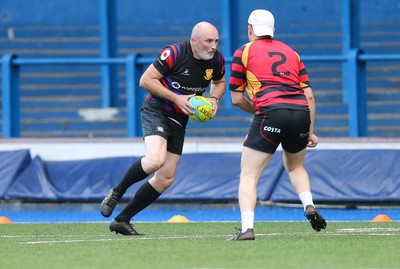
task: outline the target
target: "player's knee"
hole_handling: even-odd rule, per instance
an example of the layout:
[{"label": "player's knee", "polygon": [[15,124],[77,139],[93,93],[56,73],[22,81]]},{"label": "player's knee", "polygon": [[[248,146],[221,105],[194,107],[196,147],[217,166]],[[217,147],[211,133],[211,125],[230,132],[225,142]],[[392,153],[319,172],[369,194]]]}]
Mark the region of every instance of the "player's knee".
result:
[{"label": "player's knee", "polygon": [[141,164],[145,166],[145,171],[152,173],[158,170],[164,165],[166,160],[162,158],[156,157],[151,158],[147,157],[146,156]]},{"label": "player's knee", "polygon": [[163,174],[157,173],[156,176],[155,181],[157,182],[157,186],[158,186],[160,190],[164,191],[170,187],[173,183],[174,181],[174,177],[167,176]]},{"label": "player's knee", "polygon": [[287,173],[296,172],[301,172],[305,170],[304,166],[302,165],[304,164],[295,163],[297,164],[291,164],[287,166],[285,166],[285,169]]},{"label": "player's knee", "polygon": [[173,184],[174,178],[174,177],[165,177],[163,181],[163,184],[166,190],[168,188]]}]

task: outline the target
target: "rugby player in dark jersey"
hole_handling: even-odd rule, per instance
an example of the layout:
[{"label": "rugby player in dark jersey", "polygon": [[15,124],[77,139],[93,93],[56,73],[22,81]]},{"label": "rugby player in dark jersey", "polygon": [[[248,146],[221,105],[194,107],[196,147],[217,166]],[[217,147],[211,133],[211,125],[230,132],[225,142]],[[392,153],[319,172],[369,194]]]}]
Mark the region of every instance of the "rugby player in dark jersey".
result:
[{"label": "rugby player in dark jersey", "polygon": [[149,66],[140,79],[140,86],[149,92],[144,102],[141,112],[141,118],[145,149],[145,156],[132,165],[118,184],[112,188],[100,205],[100,210],[103,216],[109,217],[127,189],[135,183],[146,178],[151,174],[155,174],[139,188],[133,198],[120,213],[110,223],[110,231],[125,235],[138,235],[137,231],[133,227],[130,222],[135,215],[152,203],[167,189],[172,185],[176,169],[182,153],[188,116],[193,113],[188,99],[193,96],[203,94],[208,86],[210,86],[209,99],[213,105],[214,117],[218,109],[218,100],[223,96],[226,86],[225,75],[225,61],[223,56],[217,49],[219,37],[218,30],[211,24],[207,22],[200,22],[194,26],[189,42],[183,42],[165,47],[155,61]]},{"label": "rugby player in dark jersey", "polygon": [[[282,146],[284,167],[288,174],[294,189],[299,196],[305,211],[305,215],[310,222],[313,229],[319,231],[326,228],[326,222],[319,212],[315,209],[311,192],[309,176],[303,165],[307,146],[314,147],[318,144],[318,137],[314,134],[315,102],[306,69],[298,54],[286,44],[274,39],[274,17],[269,11],[260,9],[252,11],[248,20],[248,36],[250,42],[242,46],[234,53],[229,87],[233,104],[241,109],[254,115],[252,124],[243,145],[240,180],[238,193],[242,224],[241,229],[229,240],[254,240],[254,212],[257,200],[257,183],[266,165],[280,144]],[[244,96],[246,91],[248,98]]]}]

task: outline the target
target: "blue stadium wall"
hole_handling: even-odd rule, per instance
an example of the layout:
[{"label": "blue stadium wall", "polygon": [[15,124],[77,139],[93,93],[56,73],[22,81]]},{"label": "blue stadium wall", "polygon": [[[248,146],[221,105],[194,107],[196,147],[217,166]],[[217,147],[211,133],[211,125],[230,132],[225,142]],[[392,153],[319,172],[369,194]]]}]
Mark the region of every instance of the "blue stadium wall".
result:
[{"label": "blue stadium wall", "polygon": [[[112,48],[112,57],[124,57],[133,53],[139,53],[144,57],[154,58],[164,45],[188,39],[194,24],[200,20],[210,21],[219,28],[221,37],[220,49],[228,58],[236,47],[247,41],[246,22],[249,13],[256,8],[267,8],[276,15],[276,37],[290,45],[303,56],[338,55],[342,53],[343,0],[338,1],[310,0],[291,1],[221,0],[189,1],[181,0],[163,1],[159,0],[145,1],[114,0],[116,19],[114,25],[109,25],[115,35],[109,44]],[[111,119],[102,121],[88,120],[81,114],[84,110],[102,107],[100,90],[103,83],[99,66],[85,65],[70,66],[48,65],[22,65],[20,75],[21,103],[21,137],[126,137],[126,71],[123,66],[115,67],[112,83],[112,107],[116,112]],[[21,58],[77,58],[101,56],[100,17],[101,4],[107,0],[80,1],[76,0],[41,1],[25,0],[2,0],[0,6],[0,55],[14,54]],[[400,70],[398,61],[376,61],[368,63],[366,84],[368,103],[367,112],[369,137],[400,137]],[[342,62],[306,62],[317,103],[316,131],[322,137],[349,137],[349,111],[343,87]],[[359,47],[365,54],[379,54],[400,53],[400,16],[400,0],[356,1],[352,0],[359,3]],[[230,106],[229,93],[222,100],[218,118],[206,125],[196,125],[191,122],[187,135],[194,137],[219,136],[240,137],[244,136],[250,121],[250,116]],[[139,90],[136,107],[141,104],[145,91]],[[228,14],[231,18],[231,28],[227,28],[225,20]]]}]

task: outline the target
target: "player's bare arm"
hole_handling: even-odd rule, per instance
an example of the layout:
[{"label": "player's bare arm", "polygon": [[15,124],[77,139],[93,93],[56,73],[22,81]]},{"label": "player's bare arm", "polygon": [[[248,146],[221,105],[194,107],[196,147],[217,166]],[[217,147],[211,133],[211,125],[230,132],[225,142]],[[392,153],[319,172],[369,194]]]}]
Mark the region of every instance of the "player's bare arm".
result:
[{"label": "player's bare arm", "polygon": [[310,131],[309,138],[309,142],[308,147],[316,147],[319,141],[319,138],[313,133],[314,127],[315,118],[316,106],[315,101],[311,87],[307,87],[303,89],[308,102],[310,113],[310,128],[309,133]]},{"label": "player's bare arm", "polygon": [[218,102],[223,96],[225,92],[226,88],[226,80],[224,76],[222,79],[218,80],[213,80],[210,85],[210,98],[209,99],[213,106],[213,110],[214,112],[212,118],[214,118],[217,112],[218,108]]},{"label": "player's bare arm", "polygon": [[186,115],[193,114],[192,109],[192,105],[187,100],[196,94],[188,95],[178,95],[166,88],[161,84],[160,79],[164,76],[154,67],[152,63],[143,74],[140,80],[139,86],[150,91],[153,94],[159,97],[170,100],[178,106]]},{"label": "player's bare arm", "polygon": [[238,91],[231,91],[231,93],[232,103],[237,106],[244,111],[250,113],[250,114],[254,114],[255,112],[254,106],[252,102],[248,99],[246,97],[244,94],[244,92]]}]

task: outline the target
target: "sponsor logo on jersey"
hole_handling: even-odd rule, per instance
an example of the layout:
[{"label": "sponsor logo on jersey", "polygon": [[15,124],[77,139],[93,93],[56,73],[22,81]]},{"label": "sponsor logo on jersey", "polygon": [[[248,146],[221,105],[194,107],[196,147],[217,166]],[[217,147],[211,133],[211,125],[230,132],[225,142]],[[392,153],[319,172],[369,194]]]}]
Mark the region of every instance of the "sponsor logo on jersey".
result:
[{"label": "sponsor logo on jersey", "polygon": [[196,93],[200,92],[200,93],[205,91],[206,89],[207,88],[199,87],[189,87],[180,85],[178,82],[172,82],[171,85],[173,88],[178,90],[190,92]]},{"label": "sponsor logo on jersey", "polygon": [[181,74],[181,75],[190,76],[189,70],[187,69],[185,69]]},{"label": "sponsor logo on jersey", "polygon": [[164,61],[165,60],[170,56],[171,52],[169,49],[165,49],[162,53],[161,52],[160,59]]},{"label": "sponsor logo on jersey", "polygon": [[308,132],[306,133],[300,133],[299,136],[300,139],[308,138],[309,137],[309,133]]},{"label": "sponsor logo on jersey", "polygon": [[281,133],[281,129],[279,128],[267,126],[264,126],[263,129],[265,132],[277,133]]}]

